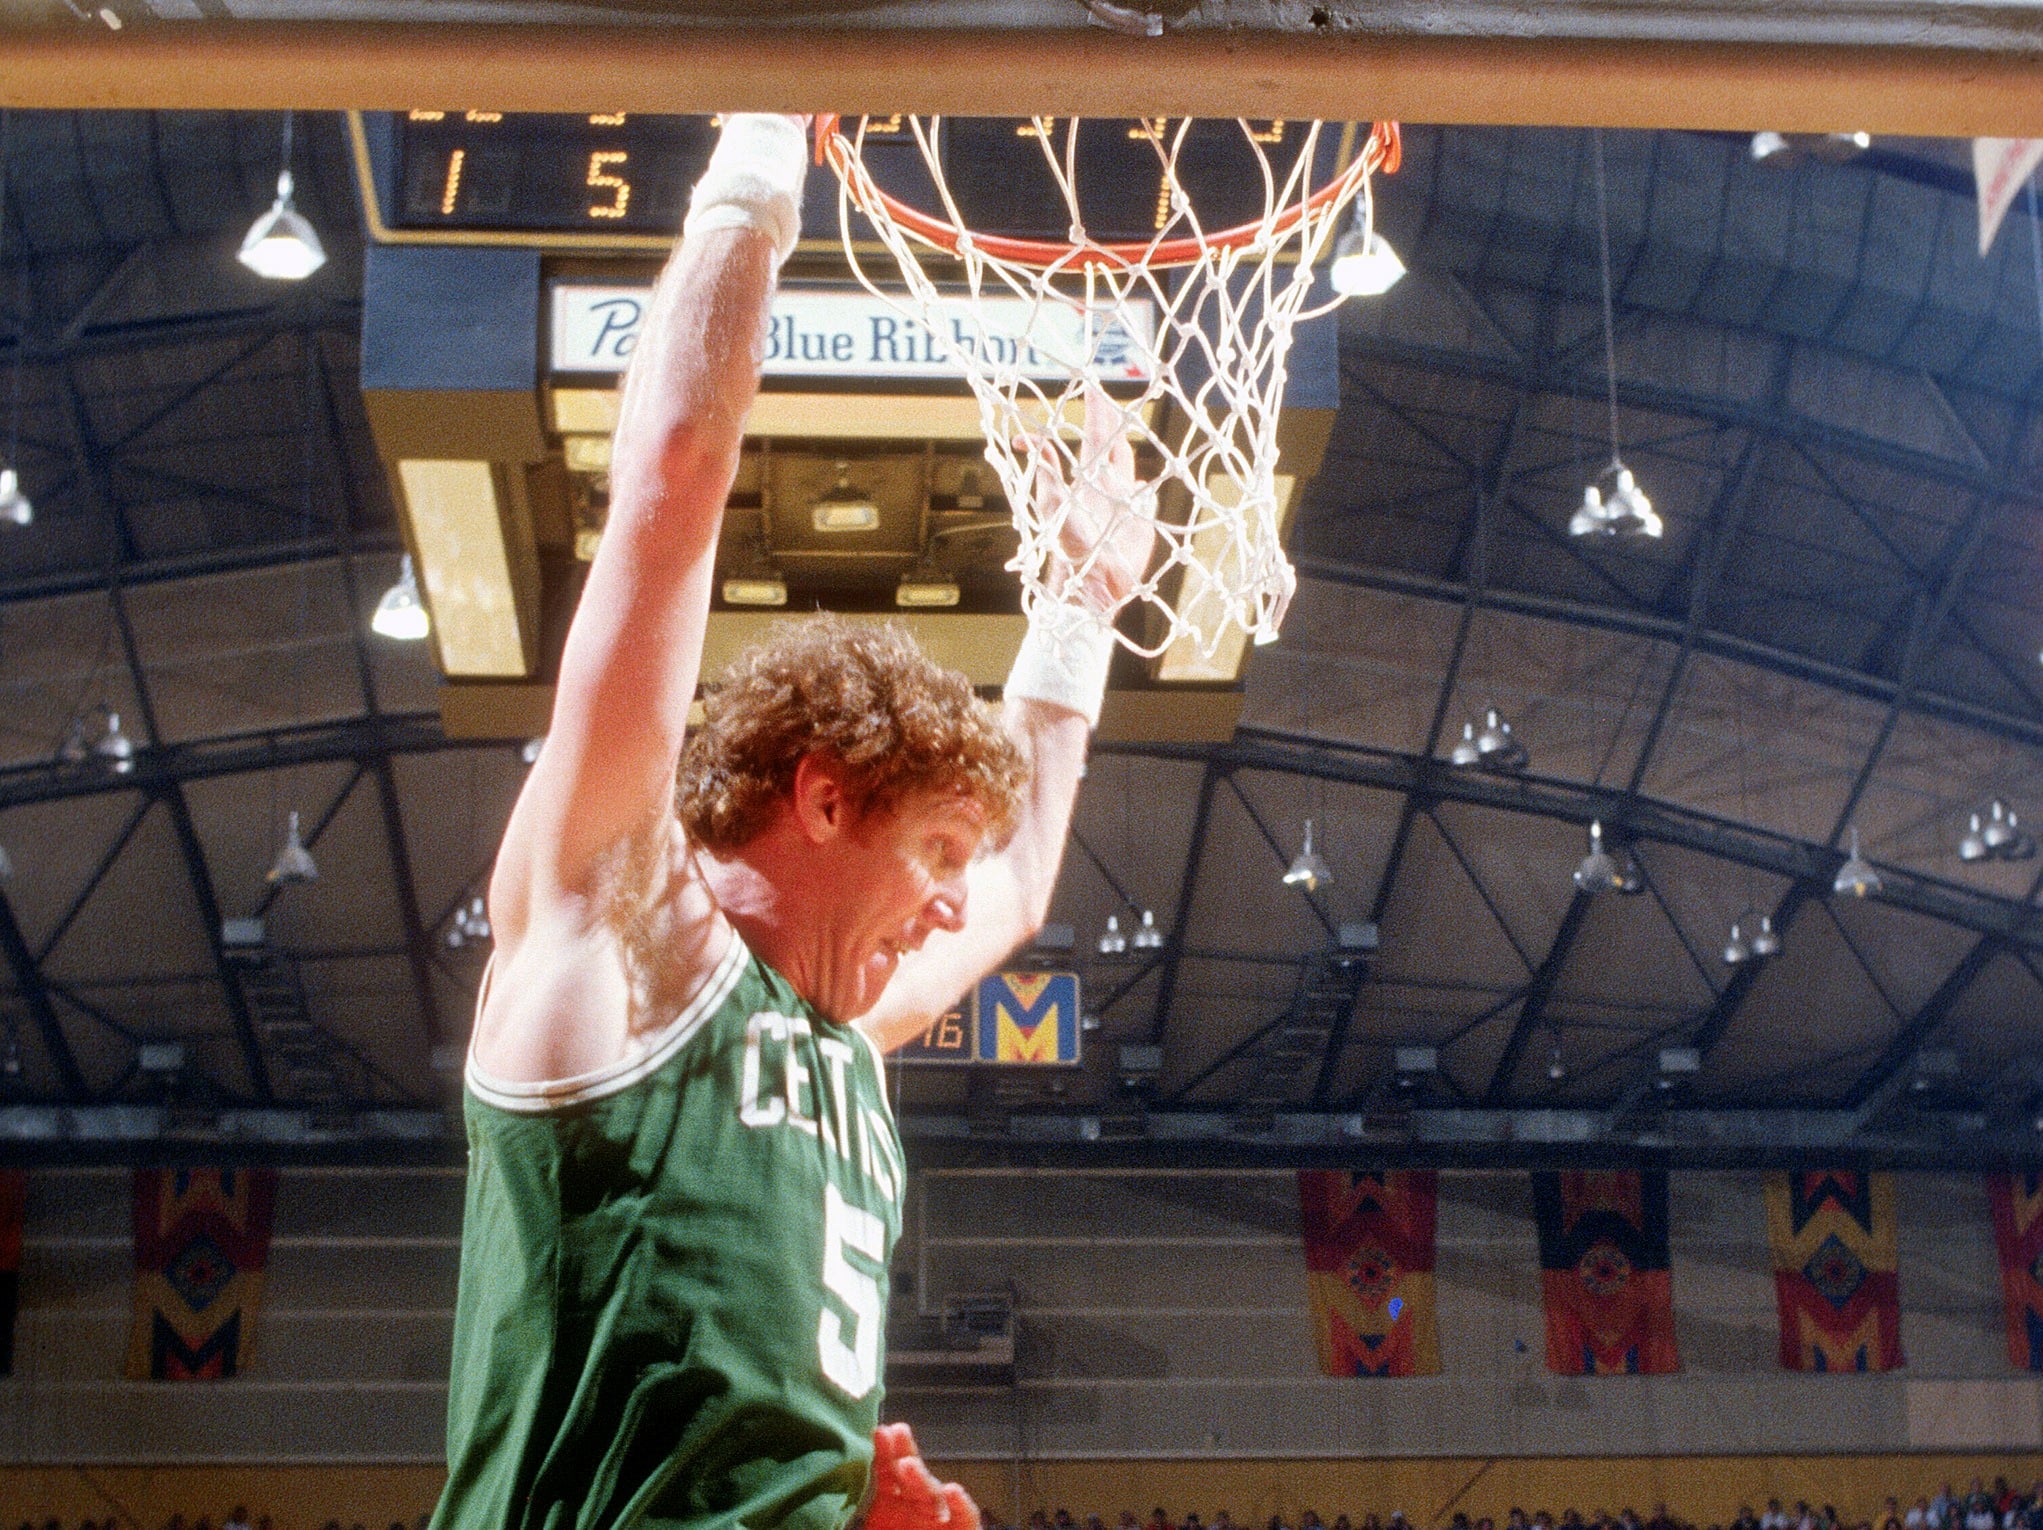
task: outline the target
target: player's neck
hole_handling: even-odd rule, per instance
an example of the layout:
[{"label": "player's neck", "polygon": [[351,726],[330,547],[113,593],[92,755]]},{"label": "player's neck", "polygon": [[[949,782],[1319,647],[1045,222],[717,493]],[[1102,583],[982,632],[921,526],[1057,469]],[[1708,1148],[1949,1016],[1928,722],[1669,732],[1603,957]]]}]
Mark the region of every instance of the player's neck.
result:
[{"label": "player's neck", "polygon": [[724,855],[701,853],[699,864],[711,894],[753,954],[788,980],[798,994],[813,1004],[821,994],[823,944],[820,937],[829,916],[816,900],[827,878],[816,877],[812,849],[800,843],[784,843],[789,837],[771,828],[741,848]]}]

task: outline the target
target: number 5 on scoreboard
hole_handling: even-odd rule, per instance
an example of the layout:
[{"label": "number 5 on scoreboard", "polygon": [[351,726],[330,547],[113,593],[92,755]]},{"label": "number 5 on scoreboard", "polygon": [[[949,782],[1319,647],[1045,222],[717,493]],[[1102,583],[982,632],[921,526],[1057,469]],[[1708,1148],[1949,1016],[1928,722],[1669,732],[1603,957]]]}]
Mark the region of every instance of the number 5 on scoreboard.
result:
[{"label": "number 5 on scoreboard", "polygon": [[824,1376],[854,1401],[868,1395],[878,1383],[879,1349],[884,1313],[879,1277],[850,1263],[847,1249],[879,1267],[885,1256],[885,1229],[880,1217],[845,1201],[834,1184],[825,1184],[823,1284],[851,1313],[850,1323],[826,1304],[820,1314],[818,1332],[819,1362]]},{"label": "number 5 on scoreboard", "polygon": [[586,183],[589,187],[610,192],[611,201],[604,203],[600,202],[587,207],[588,217],[605,219],[622,219],[626,213],[631,193],[631,183],[620,175],[610,173],[609,166],[622,167],[629,159],[625,151],[598,151],[590,155]]}]

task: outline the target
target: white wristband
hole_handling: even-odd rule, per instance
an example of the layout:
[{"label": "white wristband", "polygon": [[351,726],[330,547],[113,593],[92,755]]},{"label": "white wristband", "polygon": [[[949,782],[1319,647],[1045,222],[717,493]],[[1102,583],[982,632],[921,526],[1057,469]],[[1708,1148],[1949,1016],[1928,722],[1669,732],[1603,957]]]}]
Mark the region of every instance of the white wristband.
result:
[{"label": "white wristband", "polygon": [[1083,715],[1090,725],[1097,726],[1115,643],[1112,627],[1091,611],[1076,606],[1046,602],[1036,607],[1004,689],[1004,697],[1032,699],[1061,707]]},{"label": "white wristband", "polygon": [[746,227],[761,230],[772,240],[778,261],[784,261],[799,239],[802,191],[809,159],[807,133],[790,118],[771,114],[736,114],[725,117],[719,141],[703,174],[693,190],[683,229],[684,239],[717,228]]}]

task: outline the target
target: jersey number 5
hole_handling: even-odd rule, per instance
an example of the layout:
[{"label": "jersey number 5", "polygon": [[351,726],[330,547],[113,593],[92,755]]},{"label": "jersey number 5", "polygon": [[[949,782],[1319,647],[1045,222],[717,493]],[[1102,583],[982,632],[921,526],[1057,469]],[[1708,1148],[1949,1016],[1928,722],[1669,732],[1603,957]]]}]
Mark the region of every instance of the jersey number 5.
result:
[{"label": "jersey number 5", "polygon": [[877,1267],[884,1258],[885,1228],[879,1217],[844,1200],[834,1184],[825,1184],[824,1254],[822,1276],[825,1288],[850,1311],[850,1323],[826,1305],[820,1314],[818,1333],[819,1360],[823,1376],[855,1401],[868,1395],[878,1383],[879,1348],[884,1314],[879,1277],[852,1264],[846,1251],[855,1252]]}]

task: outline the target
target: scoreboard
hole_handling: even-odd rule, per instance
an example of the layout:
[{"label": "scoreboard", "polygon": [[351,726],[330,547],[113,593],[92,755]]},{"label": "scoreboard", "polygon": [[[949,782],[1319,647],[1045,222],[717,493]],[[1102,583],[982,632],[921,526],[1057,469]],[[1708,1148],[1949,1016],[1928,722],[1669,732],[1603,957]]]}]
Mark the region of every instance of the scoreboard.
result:
[{"label": "scoreboard", "polygon": [[[529,114],[421,109],[402,113],[360,113],[355,119],[374,229],[395,237],[439,234],[528,239],[541,244],[671,242],[718,133],[715,117],[614,114]],[[931,143],[963,220],[977,232],[1062,241],[1070,235],[1071,215],[1051,160],[1071,156],[1082,219],[1093,238],[1112,241],[1147,239],[1170,219],[1171,195],[1163,170],[1166,147],[1185,133],[1177,174],[1205,229],[1220,230],[1260,217],[1268,190],[1258,153],[1279,182],[1292,171],[1307,136],[1304,122],[1160,118],[1081,119],[1072,145],[1069,118],[945,118]],[[942,208],[908,118],[869,118],[863,157],[880,185],[908,204],[937,213]],[[835,239],[838,206],[834,177],[817,170],[811,175],[805,237]],[[1345,148],[1342,134],[1322,134],[1315,177],[1330,174]]]},{"label": "scoreboard", "polygon": [[1081,1059],[1080,978],[1073,972],[1000,971],[983,978],[965,1004],[935,1020],[919,1037],[897,1050],[895,1057],[910,1063],[1041,1065],[1076,1065]]}]

